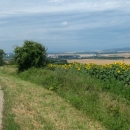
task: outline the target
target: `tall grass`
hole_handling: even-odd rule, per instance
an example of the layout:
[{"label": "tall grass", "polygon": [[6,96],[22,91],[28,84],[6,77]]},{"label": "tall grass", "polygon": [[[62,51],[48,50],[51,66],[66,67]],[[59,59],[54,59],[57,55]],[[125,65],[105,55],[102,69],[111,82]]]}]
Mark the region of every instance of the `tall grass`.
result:
[{"label": "tall grass", "polygon": [[[55,92],[60,96],[67,102],[69,103],[77,109],[81,111],[87,116],[96,121],[98,121],[103,125],[109,130],[129,130],[130,128],[130,93],[127,91],[130,90],[130,89],[127,85],[127,88],[123,86],[124,85],[120,82],[114,81],[110,82],[106,82],[93,78],[88,75],[81,73],[78,72],[72,69],[73,70],[66,70],[57,68],[54,70],[42,69],[38,69],[32,68],[22,73],[18,74],[14,72],[11,72],[12,75],[27,81],[29,81],[36,84],[37,85],[41,85],[45,88],[49,90],[51,90]],[[4,71],[7,73],[6,69]],[[109,90],[108,88],[109,85]]]},{"label": "tall grass", "polygon": [[[4,68],[0,68],[0,84],[2,87],[3,91],[5,95],[4,96],[5,101],[4,103],[3,124],[3,130],[56,130],[64,130],[62,129],[71,130],[75,129],[77,130],[81,130],[79,129],[86,130],[102,130],[106,129],[101,124],[96,121],[94,121],[86,116],[80,111],[75,108],[69,103],[67,103],[67,102],[52,91],[46,89],[42,86],[38,85],[40,83],[30,83],[29,81],[21,80],[19,77],[9,74],[14,73],[15,68]],[[46,71],[47,75],[48,71]]]},{"label": "tall grass", "polygon": [[[76,109],[80,110],[91,118],[100,121],[107,129],[118,130],[128,130],[130,127],[130,106],[129,93],[125,90],[129,90],[129,88],[126,88],[119,82],[114,81],[110,83],[108,81],[107,83],[93,78],[88,75],[79,73],[74,70],[73,69],[68,71],[63,69],[58,69],[58,68],[52,71],[53,70],[41,69],[37,69],[33,68],[19,74],[14,73],[15,76],[17,76],[22,79],[25,80],[35,83],[35,84],[42,85],[43,87],[56,92],[59,95],[67,102],[68,102],[73,105]],[[112,89],[108,89],[107,87],[108,86]],[[117,88],[123,88],[121,89],[117,90],[119,89]],[[127,96],[124,95],[126,94]]]}]

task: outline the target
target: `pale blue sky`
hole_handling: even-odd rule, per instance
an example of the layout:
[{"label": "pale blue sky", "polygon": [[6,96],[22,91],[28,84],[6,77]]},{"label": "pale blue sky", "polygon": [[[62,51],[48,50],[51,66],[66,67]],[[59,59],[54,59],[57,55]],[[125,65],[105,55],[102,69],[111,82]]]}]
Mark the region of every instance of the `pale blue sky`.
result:
[{"label": "pale blue sky", "polygon": [[126,47],[130,47],[130,0],[71,0],[1,0],[0,3],[0,49],[2,49],[6,52],[13,52],[13,46],[16,45],[21,46],[25,40],[32,40],[40,42],[48,48],[48,51],[60,52],[63,51],[67,52],[74,51],[81,51],[98,50],[114,48]]}]

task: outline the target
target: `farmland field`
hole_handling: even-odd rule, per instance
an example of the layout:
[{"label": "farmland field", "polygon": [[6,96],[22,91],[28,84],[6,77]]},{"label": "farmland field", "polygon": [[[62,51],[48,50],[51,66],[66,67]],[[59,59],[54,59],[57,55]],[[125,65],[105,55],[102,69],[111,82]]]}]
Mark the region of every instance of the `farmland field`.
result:
[{"label": "farmland field", "polygon": [[114,62],[124,62],[126,64],[130,64],[130,59],[126,59],[122,60],[124,59],[120,60],[111,60],[97,59],[73,59],[71,60],[67,60],[68,63],[78,62],[79,63],[87,63],[85,64],[91,63],[100,64],[98,65],[103,64],[112,64]]}]

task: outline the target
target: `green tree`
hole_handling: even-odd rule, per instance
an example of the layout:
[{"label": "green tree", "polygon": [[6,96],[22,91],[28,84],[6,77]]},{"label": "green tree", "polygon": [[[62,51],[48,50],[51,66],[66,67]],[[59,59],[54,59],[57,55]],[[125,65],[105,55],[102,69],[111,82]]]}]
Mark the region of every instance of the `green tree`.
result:
[{"label": "green tree", "polygon": [[3,64],[3,58],[4,52],[1,48],[0,51],[0,66],[4,65]]},{"label": "green tree", "polygon": [[45,46],[44,46],[40,43],[33,41],[25,40],[23,46],[21,47],[16,46],[15,51],[14,49],[15,54],[14,58],[15,62],[18,67],[18,71],[20,71],[18,72],[26,70],[32,67],[36,67],[37,68],[41,67],[45,67],[47,63],[46,53],[46,49]]}]

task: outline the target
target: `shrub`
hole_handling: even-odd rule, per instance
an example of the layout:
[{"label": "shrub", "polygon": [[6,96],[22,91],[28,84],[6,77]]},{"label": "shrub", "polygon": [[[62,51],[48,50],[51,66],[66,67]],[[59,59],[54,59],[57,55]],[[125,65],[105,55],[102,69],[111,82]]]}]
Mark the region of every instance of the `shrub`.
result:
[{"label": "shrub", "polygon": [[26,70],[32,67],[36,67],[37,68],[46,66],[47,62],[46,53],[46,48],[40,43],[32,41],[26,40],[24,41],[24,45],[21,47],[16,46],[15,51],[14,49],[15,55],[15,57],[14,57],[16,65],[18,66],[18,70],[19,72],[22,71]]},{"label": "shrub", "polygon": [[0,66],[2,66],[4,62],[3,61],[3,56],[4,52],[1,48],[0,50]]}]

